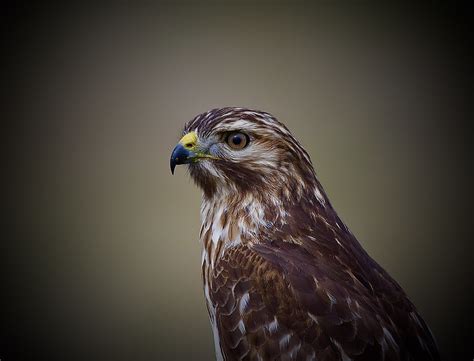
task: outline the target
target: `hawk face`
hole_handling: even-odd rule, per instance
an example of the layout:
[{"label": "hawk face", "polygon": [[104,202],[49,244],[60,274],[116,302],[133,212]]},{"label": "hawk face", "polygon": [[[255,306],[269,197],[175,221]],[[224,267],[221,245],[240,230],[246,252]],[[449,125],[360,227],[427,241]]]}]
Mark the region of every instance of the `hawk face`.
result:
[{"label": "hawk face", "polygon": [[289,191],[296,191],[297,186],[306,184],[314,179],[314,173],[309,156],[285,126],[268,113],[241,108],[223,108],[209,111],[198,116],[186,124],[183,137],[173,151],[170,162],[172,173],[177,164],[189,164],[189,170],[192,177],[199,187],[203,189],[205,196],[210,197],[216,192],[224,193],[243,192],[282,192],[282,186],[289,187]]}]

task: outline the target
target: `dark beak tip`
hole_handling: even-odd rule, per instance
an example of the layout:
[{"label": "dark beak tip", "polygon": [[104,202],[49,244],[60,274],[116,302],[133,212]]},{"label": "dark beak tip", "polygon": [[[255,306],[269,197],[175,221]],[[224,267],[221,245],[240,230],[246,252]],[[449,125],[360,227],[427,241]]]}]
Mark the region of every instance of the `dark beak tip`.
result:
[{"label": "dark beak tip", "polygon": [[174,172],[176,165],[182,164],[189,163],[190,152],[186,149],[185,149],[183,145],[179,144],[174,148],[170,160],[170,165],[171,173],[174,174]]},{"label": "dark beak tip", "polygon": [[170,167],[172,175],[174,175],[174,171],[176,166],[176,163],[172,157],[170,160]]}]

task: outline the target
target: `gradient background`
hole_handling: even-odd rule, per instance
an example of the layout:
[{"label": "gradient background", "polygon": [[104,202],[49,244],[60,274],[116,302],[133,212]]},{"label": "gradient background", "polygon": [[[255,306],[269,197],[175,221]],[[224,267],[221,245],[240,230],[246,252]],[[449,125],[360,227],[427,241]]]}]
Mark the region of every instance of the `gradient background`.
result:
[{"label": "gradient background", "polygon": [[469,151],[472,138],[465,121],[472,120],[472,84],[466,79],[473,65],[467,54],[468,15],[463,9],[441,4],[419,8],[371,3],[309,5],[302,3],[278,4],[267,2],[257,6],[250,3],[233,4],[124,5],[105,8],[62,8],[12,4],[2,7],[2,30],[6,96],[1,117],[8,122],[5,133],[3,204],[7,211],[0,252],[2,271],[0,334],[0,360],[211,360],[215,356],[200,276],[200,246],[198,242],[200,195],[181,166],[173,178],[169,170],[169,157],[185,122],[210,108],[237,105],[269,111],[286,124],[310,153],[318,175],[337,211],[370,254],[399,281],[434,332],[444,360],[471,360],[473,356],[472,295],[472,157]]}]

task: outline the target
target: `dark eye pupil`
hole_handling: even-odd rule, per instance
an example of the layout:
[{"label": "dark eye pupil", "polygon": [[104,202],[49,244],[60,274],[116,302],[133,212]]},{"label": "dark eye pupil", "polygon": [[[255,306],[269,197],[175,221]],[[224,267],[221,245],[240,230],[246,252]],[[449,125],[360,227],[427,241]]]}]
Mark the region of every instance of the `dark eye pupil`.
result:
[{"label": "dark eye pupil", "polygon": [[239,135],[234,135],[232,138],[232,140],[233,144],[238,145],[242,142],[242,137]]}]

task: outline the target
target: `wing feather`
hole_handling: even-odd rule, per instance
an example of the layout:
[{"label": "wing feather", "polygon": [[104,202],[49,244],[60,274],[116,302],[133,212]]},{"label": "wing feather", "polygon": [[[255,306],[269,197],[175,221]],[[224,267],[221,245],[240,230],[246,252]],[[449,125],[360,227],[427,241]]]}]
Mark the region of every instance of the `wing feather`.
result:
[{"label": "wing feather", "polygon": [[426,326],[399,286],[378,266],[369,275],[357,267],[347,268],[326,257],[318,257],[309,249],[297,244],[273,241],[275,242],[240,246],[228,249],[216,264],[210,278],[210,299],[216,307],[216,320],[221,340],[221,350],[226,360],[298,360],[398,360],[438,360],[434,342]]}]

